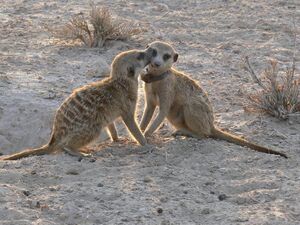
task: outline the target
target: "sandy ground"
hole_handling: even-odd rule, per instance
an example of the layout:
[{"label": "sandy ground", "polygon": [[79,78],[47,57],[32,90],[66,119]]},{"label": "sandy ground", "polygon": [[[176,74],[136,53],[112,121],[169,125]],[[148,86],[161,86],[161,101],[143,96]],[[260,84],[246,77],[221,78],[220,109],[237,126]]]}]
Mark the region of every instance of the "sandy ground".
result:
[{"label": "sandy ground", "polygon": [[[269,58],[276,58],[281,68],[290,66],[294,48],[292,32],[296,30],[299,37],[300,1],[271,0],[247,0],[180,1],[176,0],[160,1],[128,1],[124,0],[95,2],[109,7],[120,16],[139,22],[149,31],[127,42],[114,41],[99,49],[88,48],[52,38],[45,30],[45,25],[60,25],[76,13],[88,11],[89,7],[86,1],[65,0],[59,1],[10,0],[0,2],[0,145],[1,153],[8,154],[29,147],[36,147],[48,141],[54,112],[61,102],[74,88],[99,79],[109,70],[110,62],[118,52],[133,48],[142,48],[152,41],[159,39],[172,43],[180,55],[177,67],[202,83],[204,89],[208,92],[214,107],[217,125],[251,140],[285,152],[291,157],[286,160],[277,156],[262,154],[222,141],[208,139],[204,140],[171,137],[172,128],[167,123],[157,132],[153,140],[155,148],[152,153],[142,154],[142,149],[129,139],[123,124],[119,123],[119,130],[124,141],[120,143],[112,143],[108,140],[91,146],[97,158],[95,162],[85,159],[79,162],[76,158],[63,154],[28,158],[13,162],[0,162],[0,224],[6,225],[51,224],[198,224],[293,225],[300,224],[300,119],[296,117],[288,121],[279,121],[264,115],[250,114],[243,110],[243,93],[255,88],[250,76],[241,69],[241,63],[244,56],[249,55],[255,69],[261,71]],[[296,43],[296,61],[300,60],[299,38]],[[138,108],[140,113],[143,107],[142,88],[141,83],[141,102]]]}]

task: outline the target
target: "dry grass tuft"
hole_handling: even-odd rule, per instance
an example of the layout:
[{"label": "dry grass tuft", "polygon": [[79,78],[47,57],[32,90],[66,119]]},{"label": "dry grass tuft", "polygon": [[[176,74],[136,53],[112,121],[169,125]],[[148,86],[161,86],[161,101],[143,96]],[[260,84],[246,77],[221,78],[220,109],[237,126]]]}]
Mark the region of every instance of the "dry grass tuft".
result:
[{"label": "dry grass tuft", "polygon": [[279,76],[278,64],[276,60],[271,60],[269,65],[264,71],[262,80],[257,77],[249,62],[248,56],[245,59],[245,68],[251,75],[254,81],[259,85],[261,89],[255,93],[247,95],[247,104],[246,109],[249,111],[256,111],[263,112],[284,120],[288,119],[289,115],[300,112],[300,80],[296,80],[295,75],[295,66],[294,62],[292,68],[287,69],[282,76]]},{"label": "dry grass tuft", "polygon": [[75,40],[79,39],[82,42],[87,46],[92,47],[102,47],[106,41],[111,40],[126,40],[135,35],[141,34],[144,30],[139,28],[137,24],[135,24],[131,21],[127,21],[113,16],[109,9],[104,7],[97,7],[92,2],[91,7],[88,19],[85,18],[83,14],[76,15],[66,24],[62,26],[51,29],[48,28],[53,35],[58,38],[68,39]]}]

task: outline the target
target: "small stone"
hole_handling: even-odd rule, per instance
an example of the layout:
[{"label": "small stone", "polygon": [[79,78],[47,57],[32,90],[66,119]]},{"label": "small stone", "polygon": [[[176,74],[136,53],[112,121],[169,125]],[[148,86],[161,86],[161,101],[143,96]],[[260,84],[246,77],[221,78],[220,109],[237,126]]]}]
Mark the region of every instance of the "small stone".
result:
[{"label": "small stone", "polygon": [[200,200],[196,199],[193,201],[198,204],[202,203],[201,202]]},{"label": "small stone", "polygon": [[41,206],[40,202],[36,200],[30,200],[29,203],[29,207],[33,209],[34,208],[40,208]]},{"label": "small stone", "polygon": [[31,175],[35,175],[37,172],[34,170],[32,170],[31,173]]},{"label": "small stone", "polygon": [[171,222],[167,220],[163,220],[160,224],[161,225],[171,225]]},{"label": "small stone", "polygon": [[233,220],[235,222],[245,222],[249,221],[249,218],[247,217],[239,217]]},{"label": "small stone", "polygon": [[101,183],[98,183],[97,186],[98,187],[102,187],[105,186]]},{"label": "small stone", "polygon": [[26,196],[29,196],[31,194],[30,191],[26,190],[25,189],[22,193]]},{"label": "small stone", "polygon": [[161,197],[160,200],[160,202],[164,203],[168,201],[168,197]]},{"label": "small stone", "polygon": [[71,175],[79,175],[79,172],[77,170],[73,169],[69,169],[66,173],[66,174]]},{"label": "small stone", "polygon": [[183,191],[184,194],[188,194],[188,191],[186,190]]},{"label": "small stone", "polygon": [[210,213],[210,212],[209,208],[205,208],[201,211],[202,212],[200,213],[205,215]]},{"label": "small stone", "polygon": [[214,185],[215,183],[216,182],[209,181],[204,183],[204,184],[208,186],[210,185]]},{"label": "small stone", "polygon": [[210,191],[210,194],[215,194],[215,192],[214,191]]},{"label": "small stone", "polygon": [[225,194],[220,194],[218,197],[219,200],[222,201],[228,198],[229,197]]},{"label": "small stone", "polygon": [[182,207],[186,207],[186,206],[185,202],[181,201],[180,203],[179,201],[179,205]]},{"label": "small stone", "polygon": [[143,181],[146,183],[148,183],[152,182],[152,179],[149,177],[145,177]]},{"label": "small stone", "polygon": [[92,163],[95,162],[96,162],[96,158],[92,158],[88,161]]},{"label": "small stone", "polygon": [[60,187],[59,186],[51,186],[50,185],[49,190],[52,192],[60,190]]},{"label": "small stone", "polygon": [[157,213],[161,214],[162,212],[163,214],[163,209],[161,208],[157,208]]},{"label": "small stone", "polygon": [[72,189],[68,189],[64,191],[68,193],[73,193],[75,191]]}]

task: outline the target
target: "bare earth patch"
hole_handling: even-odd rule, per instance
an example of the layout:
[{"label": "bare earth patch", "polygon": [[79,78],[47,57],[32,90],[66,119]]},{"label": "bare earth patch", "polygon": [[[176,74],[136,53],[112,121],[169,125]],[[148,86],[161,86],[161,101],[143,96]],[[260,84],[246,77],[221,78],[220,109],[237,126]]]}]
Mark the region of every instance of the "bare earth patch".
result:
[{"label": "bare earth patch", "polygon": [[[63,154],[27,158],[14,162],[0,161],[0,224],[10,225],[47,224],[194,224],[296,225],[300,223],[300,117],[293,117],[288,121],[282,121],[263,115],[248,113],[243,110],[244,91],[251,91],[256,85],[241,67],[242,59],[249,54],[256,69],[262,69],[269,59],[276,59],[280,68],[290,65],[294,49],[292,33],[294,18],[298,35],[295,45],[300,47],[299,30],[299,1],[230,1],[217,0],[209,1],[179,1],[175,0],[157,1],[95,1],[96,5],[106,6],[119,16],[141,24],[147,31],[127,41],[109,41],[101,48],[88,48],[75,43],[54,38],[46,32],[46,25],[61,25],[80,12],[88,12],[90,6],[84,1],[42,1],[27,0],[23,1],[2,1],[0,11],[0,152],[6,154],[43,144],[48,140],[51,129],[52,119],[56,109],[63,100],[74,88],[102,78],[109,72],[109,65],[116,53],[133,48],[144,48],[149,42],[159,39],[170,42],[179,53],[179,60],[176,66],[201,82],[214,106],[217,125],[246,138],[284,152],[289,156],[288,160],[272,155],[262,154],[222,141],[208,139],[174,138],[170,136],[172,128],[166,123],[152,139],[152,153],[145,153],[147,149],[139,147],[129,139],[123,124],[117,124],[123,140],[119,143],[101,142],[89,146],[95,151],[96,161],[85,159],[79,162],[76,158]],[[296,48],[296,70],[300,71],[299,62],[299,47]],[[144,105],[141,85],[139,116]],[[104,133],[100,139],[107,138]]]}]

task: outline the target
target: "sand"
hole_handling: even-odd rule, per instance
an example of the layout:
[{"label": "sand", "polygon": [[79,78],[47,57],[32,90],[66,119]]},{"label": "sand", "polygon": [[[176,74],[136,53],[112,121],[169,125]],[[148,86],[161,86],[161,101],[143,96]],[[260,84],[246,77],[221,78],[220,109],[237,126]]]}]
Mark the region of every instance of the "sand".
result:
[{"label": "sand", "polygon": [[[130,138],[123,124],[118,121],[118,129],[122,137],[121,143],[111,143],[104,131],[99,141],[88,147],[95,151],[96,161],[85,159],[79,161],[74,157],[64,154],[37,156],[11,162],[0,161],[0,225],[55,224],[190,224],[221,225],[225,224],[266,225],[293,225],[300,224],[300,118],[296,116],[287,121],[280,121],[269,116],[244,111],[244,94],[258,88],[241,66],[244,56],[248,55],[256,71],[261,72],[269,59],[277,59],[282,70],[291,65],[293,52],[296,52],[296,67],[299,72],[299,29],[300,22],[299,1],[266,0],[252,1],[215,0],[211,1],[180,1],[176,0],[156,1],[94,1],[108,7],[120,16],[140,23],[148,31],[128,41],[111,41],[102,48],[88,48],[75,43],[54,38],[46,31],[45,26],[62,24],[76,13],[88,13],[89,7],[88,2],[71,0],[57,1],[12,0],[1,1],[0,18],[0,153],[7,154],[31,147],[37,147],[47,142],[55,110],[74,88],[101,79],[109,70],[109,66],[114,56],[122,51],[134,48],[143,48],[154,40],[169,41],[179,53],[179,59],[175,66],[200,82],[209,95],[214,108],[217,126],[251,140],[284,152],[290,157],[286,160],[277,156],[258,153],[242,147],[222,141],[209,139],[197,140],[192,138],[170,137],[173,129],[166,121],[152,139],[152,153],[147,153]],[[144,106],[141,82],[140,89],[139,119]],[[293,32],[297,32],[296,50],[293,41]]]}]

